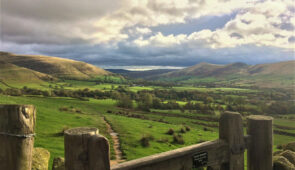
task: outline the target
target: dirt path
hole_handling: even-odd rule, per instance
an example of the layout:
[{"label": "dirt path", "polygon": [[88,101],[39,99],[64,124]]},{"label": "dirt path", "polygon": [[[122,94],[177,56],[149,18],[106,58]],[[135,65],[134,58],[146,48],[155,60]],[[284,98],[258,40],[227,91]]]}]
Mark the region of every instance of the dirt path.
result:
[{"label": "dirt path", "polygon": [[109,133],[113,141],[113,148],[115,152],[115,156],[116,158],[115,160],[111,160],[110,162],[111,166],[122,162],[125,161],[122,157],[122,151],[120,149],[120,143],[118,135],[119,134],[115,132],[112,128],[110,124],[106,121],[105,117],[102,118],[106,125],[108,133]]}]

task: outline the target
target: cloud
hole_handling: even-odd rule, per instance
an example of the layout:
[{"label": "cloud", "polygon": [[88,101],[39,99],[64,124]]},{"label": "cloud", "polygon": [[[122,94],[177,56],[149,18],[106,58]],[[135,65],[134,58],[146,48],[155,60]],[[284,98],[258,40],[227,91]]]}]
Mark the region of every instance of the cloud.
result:
[{"label": "cloud", "polygon": [[113,0],[103,1],[95,1],[91,0],[81,1],[77,1],[65,0],[61,1],[55,0],[44,0],[46,1],[30,0],[26,1],[20,0],[1,0],[1,40],[22,44],[38,43],[47,44],[78,44],[87,43],[92,44],[101,43],[118,42],[126,39],[130,36],[122,32],[125,28],[140,25],[144,28],[138,27],[139,31],[148,31],[149,27],[163,24],[184,23],[187,18],[197,18],[206,15],[221,15],[225,13],[229,13],[241,7],[244,3],[236,3],[234,0],[225,2],[217,0],[213,0],[210,3],[202,0],[193,1],[185,0],[180,1],[178,0],[167,1],[161,0],[123,0],[117,1]]},{"label": "cloud", "polygon": [[[28,1],[16,0],[12,1],[8,0],[1,0],[1,40],[15,43],[24,44],[72,44],[93,43],[97,37],[101,35],[100,33],[105,32],[105,29],[99,30],[94,23],[102,18],[110,12],[118,10],[127,0],[117,1],[113,0],[103,1],[94,1],[92,0],[80,1],[62,0],[64,1],[52,0],[39,1],[37,0],[26,0]],[[117,36],[121,38],[125,36]]]},{"label": "cloud", "polygon": [[[67,0],[60,1],[56,0],[46,0],[42,1],[32,0],[1,0],[1,41],[0,50],[30,54],[42,54],[75,59],[93,63],[99,65],[159,65],[186,66],[201,62],[224,63],[242,61],[250,64],[288,60],[294,59],[295,35],[294,36],[295,20],[293,16],[295,9],[294,0],[271,0],[255,1],[245,0],[241,1],[231,0],[170,0],[110,0],[106,1],[98,0],[75,1]],[[174,33],[170,30],[168,34],[156,28],[175,29],[174,25],[191,24],[190,31]],[[204,25],[200,27],[198,21],[204,20],[209,23],[208,27]],[[222,24],[216,23],[216,18],[223,18]],[[193,20],[197,22],[189,22]]]},{"label": "cloud", "polygon": [[134,43],[140,46],[144,46],[151,45],[158,46],[176,44],[184,43],[185,44],[195,45],[213,48],[226,48],[231,47],[231,48],[243,45],[269,46],[294,50],[295,46],[294,42],[292,40],[294,36],[294,29],[295,27],[291,9],[295,6],[287,1],[284,3],[277,1],[267,1],[247,8],[241,11],[235,17],[235,18],[227,22],[224,27],[213,31],[208,29],[204,29],[200,31],[191,33],[190,35],[182,35],[184,34],[175,35],[171,34],[164,37],[160,32],[146,39],[140,38],[134,41]]}]

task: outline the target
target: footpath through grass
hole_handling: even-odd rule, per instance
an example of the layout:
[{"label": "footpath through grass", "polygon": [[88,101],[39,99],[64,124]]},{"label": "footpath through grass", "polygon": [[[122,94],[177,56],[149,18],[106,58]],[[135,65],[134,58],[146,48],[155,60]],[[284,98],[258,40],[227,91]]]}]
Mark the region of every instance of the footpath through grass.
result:
[{"label": "footpath through grass", "polygon": [[[121,148],[126,159],[130,160],[162,152],[186,146],[198,143],[209,140],[214,140],[218,138],[218,134],[213,131],[205,131],[199,128],[190,128],[190,131],[186,131],[184,134],[179,131],[185,126],[174,124],[167,124],[148,120],[144,120],[116,115],[106,114],[106,118],[111,124],[114,130],[120,134],[119,136],[121,143]],[[183,136],[184,144],[180,144],[173,142],[173,135],[169,135],[165,133],[171,128],[174,130],[174,134],[180,134]],[[152,138],[149,142],[149,146],[142,146],[141,141],[140,141],[144,136],[148,136]]]}]

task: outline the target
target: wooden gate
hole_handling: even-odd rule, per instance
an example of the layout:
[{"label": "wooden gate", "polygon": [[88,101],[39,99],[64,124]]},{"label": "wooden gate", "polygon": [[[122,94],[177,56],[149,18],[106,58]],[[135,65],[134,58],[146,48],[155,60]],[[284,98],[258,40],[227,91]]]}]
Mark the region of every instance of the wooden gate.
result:
[{"label": "wooden gate", "polygon": [[[265,116],[254,115],[247,117],[247,135],[244,135],[242,116],[238,113],[232,112],[226,112],[220,116],[219,127],[219,139],[189,146],[157,154],[111,166],[109,158],[109,144],[107,139],[99,134],[98,129],[85,127],[70,129],[65,132],[65,161],[66,170],[162,170],[187,170],[205,167],[209,170],[243,170],[245,165],[244,159],[245,151],[247,151],[247,170],[272,170],[272,155],[273,141],[272,118]],[[36,116],[34,107],[30,105],[0,105],[0,169],[27,170],[31,170],[32,152],[35,121]]]}]

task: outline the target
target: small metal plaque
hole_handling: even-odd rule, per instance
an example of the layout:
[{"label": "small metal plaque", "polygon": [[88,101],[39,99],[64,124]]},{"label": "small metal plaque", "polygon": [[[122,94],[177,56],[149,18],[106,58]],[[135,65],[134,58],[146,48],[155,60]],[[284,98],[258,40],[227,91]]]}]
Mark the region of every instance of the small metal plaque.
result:
[{"label": "small metal plaque", "polygon": [[193,160],[193,168],[203,167],[203,166],[207,165],[208,161],[208,153],[206,152],[202,152],[194,154],[192,158]]}]

